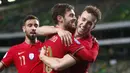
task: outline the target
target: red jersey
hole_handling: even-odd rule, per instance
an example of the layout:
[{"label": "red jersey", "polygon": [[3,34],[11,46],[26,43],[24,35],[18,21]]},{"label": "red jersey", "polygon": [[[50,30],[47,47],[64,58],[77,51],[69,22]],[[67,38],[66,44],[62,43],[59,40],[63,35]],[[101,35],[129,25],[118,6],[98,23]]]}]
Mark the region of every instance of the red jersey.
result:
[{"label": "red jersey", "polygon": [[80,49],[79,51],[75,53],[76,59],[77,57],[80,61],[75,64],[74,66],[70,67],[70,73],[87,73],[88,72],[88,68],[89,68],[91,62],[95,61],[96,57],[97,57],[98,53],[99,46],[96,40],[91,36],[89,38],[83,39],[78,39],[78,40],[85,48],[84,49]]},{"label": "red jersey", "polygon": [[[45,65],[44,64],[43,70],[44,70],[43,73],[82,73],[86,72],[88,68],[90,62],[94,61],[95,60],[98,53],[98,46],[97,42],[93,41],[92,37],[91,37],[87,39],[77,39],[79,40],[72,38],[73,42],[73,44],[72,45],[68,47],[64,46],[64,45],[61,41],[60,37],[57,35],[56,35],[54,36],[45,42],[43,47],[46,49],[47,49],[47,51],[46,55],[51,57],[51,56],[53,57],[62,58],[65,54],[70,53],[75,55],[73,56],[75,56],[81,60],[83,62],[78,62],[77,64],[70,68],[69,68],[70,70],[72,72],[69,72],[69,70],[65,69],[67,70],[59,71],[55,71],[47,66]],[[35,66],[35,69],[34,67],[32,72],[29,73],[35,73],[39,67],[43,65],[40,65],[40,62],[39,65]],[[86,46],[85,47],[84,49],[82,45]],[[43,72],[42,71],[40,72],[39,73]]]},{"label": "red jersey", "polygon": [[[11,47],[2,60],[2,61],[5,66],[9,66],[11,63],[15,63],[14,64],[16,67],[18,71],[18,73],[29,73],[29,72],[32,68],[34,66],[38,63],[36,62],[40,62],[39,57],[38,58],[40,51],[41,47],[43,46],[41,42],[38,41],[36,44],[32,45],[28,44],[25,42],[22,43],[14,46],[12,47]],[[43,69],[41,68],[40,68],[41,70]]]},{"label": "red jersey", "polygon": [[[46,55],[51,57],[52,56],[53,57],[62,58],[65,54],[74,52],[78,49],[81,48],[81,44],[77,41],[79,40],[76,41],[76,39],[73,39],[73,44],[72,45],[68,47],[64,45],[61,41],[60,37],[58,35],[54,35],[54,36],[45,42],[44,41],[44,46],[43,47],[47,49],[47,51]],[[43,68],[44,72],[45,73],[67,73],[68,70],[67,69],[62,71],[55,71],[47,66],[45,64],[44,66],[44,70]]]}]

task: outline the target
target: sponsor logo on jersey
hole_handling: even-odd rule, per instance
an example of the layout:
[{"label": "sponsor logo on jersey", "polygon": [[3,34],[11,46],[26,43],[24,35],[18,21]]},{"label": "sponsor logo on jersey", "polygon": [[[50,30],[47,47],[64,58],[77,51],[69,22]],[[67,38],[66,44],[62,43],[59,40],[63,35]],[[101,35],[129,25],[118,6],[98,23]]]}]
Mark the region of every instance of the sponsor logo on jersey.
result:
[{"label": "sponsor logo on jersey", "polygon": [[18,52],[18,55],[20,55],[24,53],[25,52]]},{"label": "sponsor logo on jersey", "polygon": [[32,60],[34,59],[34,53],[30,53],[29,55],[29,59]]},{"label": "sponsor logo on jersey", "polygon": [[81,44],[75,37],[74,40],[77,44]]}]

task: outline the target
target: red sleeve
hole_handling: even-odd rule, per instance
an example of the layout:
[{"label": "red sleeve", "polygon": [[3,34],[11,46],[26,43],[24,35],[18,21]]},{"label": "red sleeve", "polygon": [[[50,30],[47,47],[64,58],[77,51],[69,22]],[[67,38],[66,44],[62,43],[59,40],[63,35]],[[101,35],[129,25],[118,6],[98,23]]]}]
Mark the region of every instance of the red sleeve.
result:
[{"label": "red sleeve", "polygon": [[74,37],[73,41],[73,45],[72,43],[68,48],[67,46],[67,53],[74,54],[78,52],[76,51],[80,51],[78,50],[83,49],[83,47],[81,43],[76,39]]},{"label": "red sleeve", "polygon": [[95,40],[91,49],[88,49],[84,48],[80,50],[76,53],[76,57],[80,58],[78,59],[86,60],[91,62],[95,61],[96,58],[98,54],[99,46],[97,42]]},{"label": "red sleeve", "polygon": [[13,61],[13,48],[15,47],[11,47],[8,52],[7,51],[2,60],[2,62],[6,67],[10,65]]}]

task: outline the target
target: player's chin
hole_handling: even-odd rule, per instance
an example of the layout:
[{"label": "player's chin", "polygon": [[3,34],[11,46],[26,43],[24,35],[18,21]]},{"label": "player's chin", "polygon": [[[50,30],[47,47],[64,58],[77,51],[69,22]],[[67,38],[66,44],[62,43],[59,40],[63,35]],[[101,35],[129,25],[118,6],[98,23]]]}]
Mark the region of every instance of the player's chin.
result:
[{"label": "player's chin", "polygon": [[35,34],[30,34],[30,37],[37,37],[37,35]]},{"label": "player's chin", "polygon": [[35,40],[36,36],[31,34],[26,36],[31,40]]},{"label": "player's chin", "polygon": [[81,30],[79,30],[77,31],[79,35],[83,34],[83,31]]}]

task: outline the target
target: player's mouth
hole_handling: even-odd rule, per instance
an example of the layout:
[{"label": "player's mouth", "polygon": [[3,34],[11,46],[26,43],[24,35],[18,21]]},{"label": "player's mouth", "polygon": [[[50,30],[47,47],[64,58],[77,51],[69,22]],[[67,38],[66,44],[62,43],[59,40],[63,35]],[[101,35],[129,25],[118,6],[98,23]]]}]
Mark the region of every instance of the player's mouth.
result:
[{"label": "player's mouth", "polygon": [[81,23],[78,27],[78,29],[80,32],[81,33],[88,32],[90,30],[88,29],[87,28],[82,26],[82,25]]},{"label": "player's mouth", "polygon": [[35,35],[37,33],[33,31],[29,33]]},{"label": "player's mouth", "polygon": [[81,26],[83,24],[80,24],[79,27],[80,30],[85,30],[85,28]]},{"label": "player's mouth", "polygon": [[76,20],[77,19],[73,19],[73,21],[72,19],[70,23],[73,25],[71,26],[75,26]]}]

